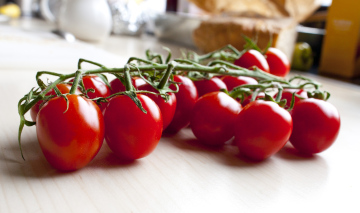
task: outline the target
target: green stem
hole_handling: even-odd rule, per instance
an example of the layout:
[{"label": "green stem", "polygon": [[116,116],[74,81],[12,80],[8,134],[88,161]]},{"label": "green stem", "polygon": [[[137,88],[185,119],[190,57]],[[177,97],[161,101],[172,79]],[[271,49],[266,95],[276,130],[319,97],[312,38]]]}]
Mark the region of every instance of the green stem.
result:
[{"label": "green stem", "polygon": [[79,71],[81,69],[81,65],[83,62],[87,62],[87,63],[95,65],[102,68],[106,68],[105,66],[99,63],[91,61],[92,60],[88,60],[86,59],[80,58],[78,62],[78,67]]},{"label": "green stem", "polygon": [[174,68],[175,66],[176,68],[177,63],[173,61],[174,62],[169,63],[168,66],[168,67],[159,84],[157,88],[159,89],[163,89],[166,84],[168,81],[172,72],[173,72]]},{"label": "green stem", "polygon": [[72,86],[69,93],[71,94],[75,94],[77,88],[80,80],[81,80],[82,74],[81,70],[77,70],[75,74],[75,78],[73,82]]},{"label": "green stem", "polygon": [[125,81],[125,85],[126,91],[135,91],[135,89],[132,84],[130,72],[130,68],[129,65],[126,64],[124,67],[124,73]]}]

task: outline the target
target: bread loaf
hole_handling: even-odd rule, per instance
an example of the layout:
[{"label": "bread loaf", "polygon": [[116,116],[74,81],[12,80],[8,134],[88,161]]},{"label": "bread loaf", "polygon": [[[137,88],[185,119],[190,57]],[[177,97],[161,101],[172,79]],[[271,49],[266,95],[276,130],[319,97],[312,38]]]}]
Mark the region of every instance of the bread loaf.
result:
[{"label": "bread loaf", "polygon": [[198,49],[206,53],[220,48],[228,44],[230,44],[240,50],[244,48],[245,41],[241,35],[244,35],[250,38],[257,38],[257,43],[261,50],[265,48],[272,37],[272,46],[280,49],[286,54],[288,58],[292,57],[293,50],[296,39],[296,23],[293,19],[289,18],[274,19],[262,18],[231,17],[230,17],[215,17],[202,22],[198,28],[193,31],[193,40]]}]

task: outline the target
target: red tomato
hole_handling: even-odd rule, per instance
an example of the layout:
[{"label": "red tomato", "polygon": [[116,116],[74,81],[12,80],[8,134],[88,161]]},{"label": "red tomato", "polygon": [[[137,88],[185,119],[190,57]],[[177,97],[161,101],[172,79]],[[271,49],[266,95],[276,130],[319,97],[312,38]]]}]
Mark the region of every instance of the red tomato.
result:
[{"label": "red tomato", "polygon": [[110,94],[110,89],[101,79],[101,78],[95,75],[86,75],[82,77],[84,85],[84,86],[86,90],[89,89],[93,89],[96,91],[94,92],[88,92],[88,94],[87,94],[89,97],[91,99],[99,97],[108,97]]},{"label": "red tomato", "polygon": [[[170,96],[168,101],[167,102],[159,95],[155,95],[147,93],[145,93],[143,94],[151,98],[158,106],[162,114],[163,122],[163,129],[167,128],[168,124],[169,125],[173,118],[175,113],[176,107],[176,97],[174,93],[169,93]],[[155,92],[157,93],[158,91],[148,84],[144,84],[144,85],[138,87],[139,90],[145,90]]]},{"label": "red tomato", "polygon": [[223,92],[215,92],[209,93],[199,98],[194,107],[190,124],[190,126],[194,134],[200,142],[204,143],[204,144],[213,146],[222,145],[234,136],[234,130],[233,128],[235,120],[241,109],[241,105],[235,100]]},{"label": "red tomato", "polygon": [[100,149],[104,139],[104,121],[103,116],[98,106],[92,101],[78,95],[70,94],[67,97],[69,101],[69,109],[66,111],[67,106],[66,101],[63,97],[57,97],[48,101],[40,110],[36,120],[37,125],[36,126],[37,137],[43,153],[48,162],[56,169],[64,171],[69,171],[79,169],[85,166],[93,159]]},{"label": "red tomato", "polygon": [[210,79],[209,80],[205,79],[197,81],[194,81],[194,83],[198,92],[199,97],[200,97],[208,93],[218,91],[221,89],[227,89],[226,84],[220,79],[216,77],[214,77]]},{"label": "red tomato", "polygon": [[[115,78],[110,83],[111,89],[112,87],[111,94],[114,94],[120,92],[126,91],[126,89],[125,87],[119,79]],[[146,83],[142,78],[138,77],[132,77],[132,84],[135,88],[136,89],[141,86],[146,84]]]},{"label": "red tomato", "polygon": [[239,149],[240,154],[250,159],[259,161],[268,158],[280,150],[287,142],[292,132],[292,118],[288,111],[282,108],[276,103],[269,101],[258,100],[248,104],[247,106],[243,108],[236,119],[234,127],[235,127],[235,138],[234,142]]},{"label": "red tomato", "polygon": [[245,68],[250,69],[254,66],[255,66],[264,71],[268,73],[270,72],[270,69],[268,64],[265,58],[259,51],[253,49],[249,49],[251,50],[246,51],[239,59],[235,60],[234,64],[241,67]]},{"label": "red tomato", "polygon": [[[183,84],[179,84],[179,92],[175,94],[177,102],[177,104],[174,116],[172,121],[166,129],[165,131],[172,134],[176,133],[183,128],[187,127],[189,125],[192,111],[193,108],[197,99],[198,99],[198,95],[197,90],[193,82],[188,78],[184,76],[175,75],[174,77],[174,81],[182,83]],[[175,86],[171,85],[171,89],[175,89]]]},{"label": "red tomato", "polygon": [[250,84],[258,84],[258,83],[254,78],[243,76],[237,76],[239,77],[231,76],[225,76],[220,79],[226,84],[228,91],[230,91],[234,89],[234,88],[241,85]]},{"label": "red tomato", "polygon": [[105,131],[105,139],[110,148],[115,154],[118,157],[125,160],[133,160],[145,157],[155,149],[161,137],[163,121],[160,110],[156,103],[146,96],[139,93],[137,96],[147,113],[142,112],[129,97],[125,95],[121,95],[111,98],[107,106],[104,111],[104,119],[106,128]]},{"label": "red tomato", "polygon": [[[306,91],[301,89],[300,90],[296,89],[284,89],[282,95],[281,99],[286,99],[287,101],[284,107],[286,109],[288,109],[290,107],[292,99],[293,93],[295,93],[304,99],[308,97]],[[294,104],[298,103],[301,99],[299,97],[295,96],[295,102]],[[275,98],[277,97],[277,93],[274,97]]]},{"label": "red tomato", "polygon": [[[110,89],[101,79],[101,78],[95,75],[86,75],[84,76],[83,77],[83,81],[85,89],[94,89],[95,92],[88,92],[87,94],[89,97],[91,99],[99,97],[106,97],[110,96]],[[106,106],[106,103],[102,103],[99,106],[102,111]]]},{"label": "red tomato", "polygon": [[340,117],[338,112],[336,108],[331,104],[325,101],[317,99],[310,98],[308,99],[304,99],[298,102],[294,107],[291,113],[293,120],[294,127],[293,131],[291,135],[290,141],[295,148],[299,151],[306,154],[312,154],[319,153],[325,150],[331,146],[335,141],[339,132],[340,128]]},{"label": "red tomato", "polygon": [[[42,101],[43,100],[39,101],[30,109],[30,114],[33,121],[36,121],[36,117],[40,109],[40,105],[44,102]],[[64,94],[69,93],[72,85],[66,84],[58,84],[56,86],[62,94]],[[54,95],[56,98],[56,94],[54,90],[55,89],[52,89],[45,95],[47,96]],[[80,90],[77,89],[75,93],[76,94],[82,94]]]},{"label": "red tomato", "polygon": [[[249,104],[252,98],[252,95],[248,95],[250,96],[246,96],[241,104],[244,108],[247,104]],[[265,98],[265,94],[264,92],[260,92],[257,96],[255,100],[256,100],[260,99]]]},{"label": "red tomato", "polygon": [[266,60],[269,66],[270,73],[277,76],[284,77],[289,73],[290,69],[290,62],[286,55],[280,50],[279,49],[270,47],[265,54]]}]

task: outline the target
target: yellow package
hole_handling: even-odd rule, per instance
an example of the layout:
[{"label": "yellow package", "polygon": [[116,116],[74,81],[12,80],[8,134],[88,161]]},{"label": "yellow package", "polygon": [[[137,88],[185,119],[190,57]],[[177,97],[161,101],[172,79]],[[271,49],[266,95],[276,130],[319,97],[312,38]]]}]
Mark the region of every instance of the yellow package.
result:
[{"label": "yellow package", "polygon": [[323,74],[329,74],[342,77],[349,78],[360,76],[360,23],[360,1],[348,0],[333,0],[328,12],[326,27],[326,35],[323,42],[319,71]]}]

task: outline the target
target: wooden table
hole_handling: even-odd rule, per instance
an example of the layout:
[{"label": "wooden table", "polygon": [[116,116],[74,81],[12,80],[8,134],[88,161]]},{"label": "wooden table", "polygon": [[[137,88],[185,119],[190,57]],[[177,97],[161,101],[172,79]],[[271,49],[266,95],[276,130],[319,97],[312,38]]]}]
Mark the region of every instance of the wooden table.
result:
[{"label": "wooden table", "polygon": [[229,146],[214,150],[198,146],[190,129],[185,129],[173,137],[163,137],[156,150],[146,158],[127,164],[119,162],[105,143],[100,152],[89,165],[78,171],[67,173],[61,173],[53,169],[46,161],[38,144],[34,127],[26,127],[22,136],[22,144],[26,162],[21,159],[17,138],[19,119],[17,112],[17,101],[35,85],[35,73],[40,70],[49,70],[63,72],[74,72],[79,57],[89,58],[110,66],[121,66],[129,56],[143,56],[147,47],[159,52],[164,44],[176,51],[178,46],[162,43],[151,37],[127,37],[113,36],[100,44],[90,44],[82,42],[68,43],[47,32],[50,28],[40,21],[24,20],[9,25],[0,25],[0,89],[1,93],[0,128],[0,212],[158,212],[322,212],[359,212],[360,184],[360,145],[359,141],[360,119],[360,87],[318,76],[310,76],[322,83],[325,90],[331,92],[332,96],[329,101],[337,107],[341,115],[342,126],[337,140],[331,148],[322,153],[310,158],[304,158],[294,154],[291,146],[287,145],[276,155],[261,163],[246,162],[238,157],[236,148]]}]

